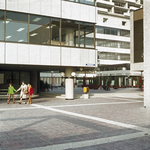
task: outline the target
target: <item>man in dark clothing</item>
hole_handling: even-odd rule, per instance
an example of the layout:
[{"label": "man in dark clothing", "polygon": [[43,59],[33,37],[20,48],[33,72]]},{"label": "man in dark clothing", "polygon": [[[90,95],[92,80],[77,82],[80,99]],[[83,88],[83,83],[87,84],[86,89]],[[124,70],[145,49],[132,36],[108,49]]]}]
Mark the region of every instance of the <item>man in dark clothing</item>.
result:
[{"label": "man in dark clothing", "polygon": [[107,79],[106,84],[106,90],[109,90],[110,92],[110,83],[109,79]]}]

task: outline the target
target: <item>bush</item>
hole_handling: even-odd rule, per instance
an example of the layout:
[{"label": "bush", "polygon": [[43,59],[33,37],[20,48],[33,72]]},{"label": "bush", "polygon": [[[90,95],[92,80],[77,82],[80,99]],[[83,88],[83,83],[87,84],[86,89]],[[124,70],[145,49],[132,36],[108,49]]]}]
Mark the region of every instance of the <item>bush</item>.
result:
[{"label": "bush", "polygon": [[117,77],[115,77],[114,85],[119,85],[119,78]]}]

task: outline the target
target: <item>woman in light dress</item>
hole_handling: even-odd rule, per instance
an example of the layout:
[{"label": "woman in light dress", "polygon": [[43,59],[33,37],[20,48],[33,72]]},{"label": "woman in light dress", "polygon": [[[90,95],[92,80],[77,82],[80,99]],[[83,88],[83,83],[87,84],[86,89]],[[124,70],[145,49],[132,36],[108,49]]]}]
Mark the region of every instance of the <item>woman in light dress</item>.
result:
[{"label": "woman in light dress", "polygon": [[26,96],[27,90],[27,86],[24,82],[23,80],[21,87],[20,85],[20,87],[17,91],[17,92],[20,91],[21,91],[20,94],[20,100],[19,104],[21,104],[23,98],[24,100],[25,98],[25,104],[27,104],[27,94]]}]

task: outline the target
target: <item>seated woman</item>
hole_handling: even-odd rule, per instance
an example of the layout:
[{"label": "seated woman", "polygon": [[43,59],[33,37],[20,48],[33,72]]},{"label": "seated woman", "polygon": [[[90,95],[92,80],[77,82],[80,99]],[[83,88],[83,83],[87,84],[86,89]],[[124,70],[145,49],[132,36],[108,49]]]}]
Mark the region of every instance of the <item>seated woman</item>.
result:
[{"label": "seated woman", "polygon": [[27,95],[29,95],[29,99],[28,104],[32,104],[32,100],[31,97],[33,94],[33,89],[31,85],[29,83],[27,86]]}]

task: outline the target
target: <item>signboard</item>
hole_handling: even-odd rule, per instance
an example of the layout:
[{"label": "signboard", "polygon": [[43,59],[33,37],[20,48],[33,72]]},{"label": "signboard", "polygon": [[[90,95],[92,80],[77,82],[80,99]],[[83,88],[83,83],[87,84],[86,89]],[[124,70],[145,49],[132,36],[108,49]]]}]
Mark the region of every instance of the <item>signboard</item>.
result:
[{"label": "signboard", "polygon": [[92,67],[96,65],[94,64],[86,64],[86,66],[91,66]]}]

